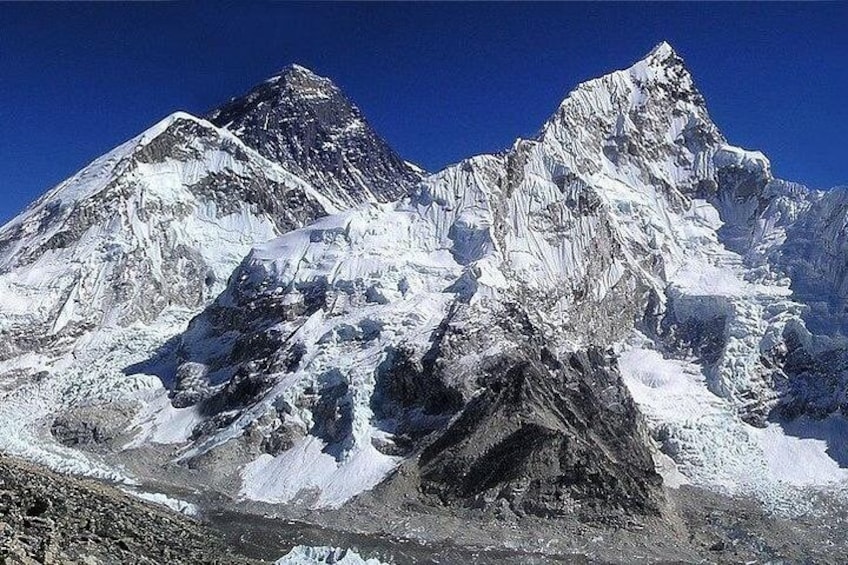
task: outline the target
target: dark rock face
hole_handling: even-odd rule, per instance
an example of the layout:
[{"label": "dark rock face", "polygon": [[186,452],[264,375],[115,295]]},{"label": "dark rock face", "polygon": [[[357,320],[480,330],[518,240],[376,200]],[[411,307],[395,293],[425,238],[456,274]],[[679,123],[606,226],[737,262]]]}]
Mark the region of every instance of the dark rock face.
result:
[{"label": "dark rock face", "polygon": [[[455,413],[462,405],[462,396],[434,377],[433,363],[428,363],[428,358],[422,363],[414,363],[412,351],[401,347],[389,349],[385,360],[378,369],[374,394],[371,401],[371,407],[377,420],[392,420],[401,432],[410,432],[414,425],[410,420],[410,410],[426,416]],[[438,344],[432,353],[437,354]]]},{"label": "dark rock face", "polygon": [[734,314],[733,304],[726,298],[719,296],[690,296],[670,288],[667,292],[667,308],[662,318],[657,332],[658,336],[668,348],[678,355],[694,357],[709,367],[719,361],[727,344],[728,321]]},{"label": "dark rock face", "polygon": [[776,360],[786,377],[779,383],[780,401],[774,408],[772,416],[781,419],[792,419],[802,416],[808,416],[818,419],[834,414],[848,417],[848,352],[843,344],[818,351],[811,351],[802,334],[803,330],[791,324],[784,333],[786,349],[782,357]]},{"label": "dark rock face", "polygon": [[420,456],[421,492],[442,504],[480,506],[506,501],[513,512],[548,517],[572,515],[587,520],[614,520],[629,514],[659,514],[661,478],[656,474],[639,413],[620,378],[613,360],[598,349],[570,354],[562,362],[546,349],[523,348],[517,353],[505,355],[492,362],[481,375],[482,392],[467,404],[459,416]]},{"label": "dark rock face", "polygon": [[311,409],[314,421],[311,433],[325,441],[329,448],[342,454],[349,445],[353,422],[352,393],[350,386],[341,374],[333,370],[330,374],[322,376],[319,380],[323,382],[322,388],[318,391],[306,391],[312,395]]},{"label": "dark rock face", "polygon": [[370,126],[359,111],[330,80],[316,75],[300,66],[291,66],[278,75],[261,84],[242,97],[234,99],[209,114],[210,121],[235,133],[248,145],[312,184],[339,205],[346,206],[374,200],[384,202],[394,200],[405,194],[421,178],[421,174],[398,156]]},{"label": "dark rock face", "polygon": [[262,437],[260,447],[263,452],[275,456],[280,454],[291,448],[294,444],[295,440],[303,436],[303,431],[294,426],[282,424],[269,431],[268,435]]}]

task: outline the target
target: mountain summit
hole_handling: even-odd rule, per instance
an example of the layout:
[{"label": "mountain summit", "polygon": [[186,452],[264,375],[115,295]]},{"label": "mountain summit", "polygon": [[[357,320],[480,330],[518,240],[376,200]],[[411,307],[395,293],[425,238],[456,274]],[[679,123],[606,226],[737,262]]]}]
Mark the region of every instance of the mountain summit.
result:
[{"label": "mountain summit", "polygon": [[278,74],[260,84],[241,97],[235,98],[209,114],[210,121],[231,131],[261,154],[310,182],[340,207],[366,202],[388,202],[406,194],[421,177],[421,172],[398,156],[367,122],[362,114],[333,82],[299,65],[290,65]]}]

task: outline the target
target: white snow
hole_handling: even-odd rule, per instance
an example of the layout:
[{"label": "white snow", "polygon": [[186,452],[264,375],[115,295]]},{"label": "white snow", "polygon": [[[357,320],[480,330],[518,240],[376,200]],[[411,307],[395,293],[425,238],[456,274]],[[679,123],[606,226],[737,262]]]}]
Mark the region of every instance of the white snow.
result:
[{"label": "white snow", "polygon": [[174,498],[164,494],[130,489],[124,487],[123,491],[142,500],[166,507],[178,513],[190,516],[199,516],[199,511],[196,505],[180,499]]},{"label": "white snow", "polygon": [[[450,243],[434,237],[432,225],[415,210],[403,205],[368,205],[343,214],[329,217],[254,249],[232,280],[259,288],[291,289],[320,280],[334,291],[330,310],[316,313],[303,323],[283,322],[277,329],[309,347],[298,371],[281,379],[262,401],[214,439],[185,456],[208,450],[236,435],[248,423],[261,416],[281,398],[293,406],[302,389],[315,383],[318,376],[334,372],[352,388],[352,445],[339,456],[325,454],[326,443],[310,435],[298,441],[291,449],[275,457],[264,454],[243,469],[241,497],[268,502],[301,501],[316,507],[333,507],[374,486],[396,467],[400,459],[382,454],[371,445],[371,438],[380,432],[374,427],[370,403],[375,384],[375,375],[389,345],[413,345],[425,351],[431,335],[444,317],[454,294],[443,292],[461,276],[463,269],[445,247]],[[305,409],[292,415],[308,427],[313,415]]]},{"label": "white snow", "polygon": [[730,167],[739,167],[751,170],[760,171],[768,171],[770,168],[770,163],[764,154],[758,151],[749,151],[733,146],[725,145],[714,155],[714,162],[717,168]]},{"label": "white snow", "polygon": [[821,422],[803,420],[787,425],[771,423],[765,428],[757,428],[740,420],[733,403],[710,392],[700,366],[692,362],[665,358],[641,337],[620,353],[619,363],[624,381],[654,430],[662,437],[662,450],[676,462],[676,467],[666,467],[663,472],[669,484],[679,484],[679,473],[694,483],[714,488],[729,494],[756,496],[777,509],[801,513],[807,508],[797,500],[801,487],[837,485],[848,480],[848,469],[844,468],[828,453],[831,442],[837,442],[836,449],[844,453],[846,441],[841,434],[848,430],[848,422],[837,417]]},{"label": "white snow", "polygon": [[351,498],[377,485],[398,463],[400,459],[382,454],[369,444],[364,445],[345,455],[344,461],[339,462],[331,455],[324,453],[325,443],[317,438],[309,436],[300,440],[290,449],[275,457],[265,454],[246,466],[243,472],[243,485],[240,495],[248,499],[272,503],[301,502],[317,507],[338,507]]},{"label": "white snow", "polygon": [[136,436],[122,448],[129,449],[139,447],[147,443],[170,444],[183,444],[188,440],[195,426],[203,421],[203,417],[199,413],[197,407],[176,408],[172,406],[166,389],[155,388],[150,391],[149,398],[143,408],[135,417],[132,423],[128,426],[128,430]]},{"label": "white snow", "polygon": [[328,565],[332,564],[339,565],[388,565],[374,558],[363,558],[355,550],[321,546],[321,547],[298,545],[293,548],[288,554],[276,561],[276,565]]}]

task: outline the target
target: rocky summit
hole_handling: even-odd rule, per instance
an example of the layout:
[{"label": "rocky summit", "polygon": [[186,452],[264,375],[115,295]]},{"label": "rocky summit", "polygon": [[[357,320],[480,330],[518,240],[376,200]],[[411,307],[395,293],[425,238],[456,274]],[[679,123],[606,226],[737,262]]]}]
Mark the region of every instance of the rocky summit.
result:
[{"label": "rocky summit", "polygon": [[[61,471],[130,486],[143,498],[200,513],[247,558],[269,559],[305,539],[315,546],[357,546],[366,557],[410,564],[437,556],[450,562],[627,562],[637,554],[650,561],[817,560],[839,562],[821,547],[830,539],[825,526],[845,519],[847,469],[845,189],[817,190],[776,178],[764,154],[732,145],[713,121],[689,67],[671,46],[664,42],[629,67],[581,84],[568,94],[536,134],[499,153],[474,156],[429,175],[396,155],[334,83],[296,64],[201,118],[179,112],[86,166],[0,230],[0,451]],[[344,549],[298,547],[283,563],[344,558]],[[25,539],[8,550],[33,557]],[[277,535],[275,545],[253,542]]]},{"label": "rocky summit", "polygon": [[214,124],[232,131],[247,144],[263,155],[309,182],[328,197],[346,207],[370,201],[387,202],[404,196],[423,176],[423,171],[403,159],[374,131],[360,111],[330,79],[319,76],[304,67],[294,64],[257,86],[241,97],[237,97],[211,112],[208,117]]}]

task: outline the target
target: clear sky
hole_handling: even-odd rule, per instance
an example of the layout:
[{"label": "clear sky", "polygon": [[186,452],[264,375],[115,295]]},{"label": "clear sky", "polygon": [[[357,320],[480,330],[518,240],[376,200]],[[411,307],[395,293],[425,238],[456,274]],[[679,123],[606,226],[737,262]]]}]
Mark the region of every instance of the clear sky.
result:
[{"label": "clear sky", "polygon": [[662,40],[668,40],[685,59],[709,105],[712,116],[732,143],[766,152],[779,176],[821,188],[848,183],[848,95],[848,3],[814,3],[490,4],[258,4],[205,2],[201,3],[148,3],[0,4],[0,221],[8,219],[40,194],[98,156],[177,109],[201,114],[295,61],[335,80],[362,109],[371,123],[405,157],[432,171],[470,155],[507,148],[516,137],[534,134],[569,90],[582,81],[631,64]]}]

